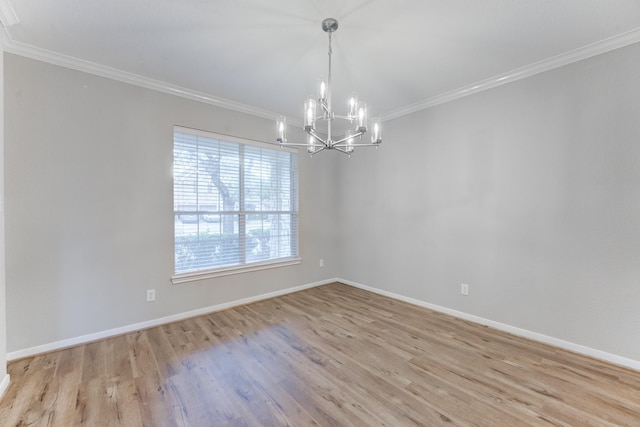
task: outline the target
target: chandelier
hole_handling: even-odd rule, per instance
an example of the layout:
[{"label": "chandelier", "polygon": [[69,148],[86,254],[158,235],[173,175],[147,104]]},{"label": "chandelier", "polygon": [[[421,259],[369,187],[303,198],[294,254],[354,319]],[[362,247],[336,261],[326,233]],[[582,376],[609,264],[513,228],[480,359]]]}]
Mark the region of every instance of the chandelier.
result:
[{"label": "chandelier", "polygon": [[[310,97],[304,103],[304,129],[308,136],[308,143],[291,143],[286,140],[286,117],[279,117],[277,121],[277,142],[283,145],[292,146],[306,146],[308,152],[312,155],[326,149],[333,149],[350,156],[356,146],[377,146],[382,142],[381,131],[381,118],[375,118],[370,122],[371,134],[371,142],[362,142],[362,137],[368,130],[368,116],[366,103],[359,101],[356,95],[349,96],[347,103],[347,115],[336,115],[332,109],[332,94],[331,85],[332,81],[331,64],[332,49],[331,47],[332,33],[338,29],[338,21],[332,18],[328,18],[322,21],[322,29],[328,34],[329,44],[328,54],[329,58],[327,80],[319,79],[317,91],[317,97]],[[335,119],[345,120],[351,124],[351,129],[334,138],[332,124]],[[318,121],[323,121],[325,125],[319,126]]]}]

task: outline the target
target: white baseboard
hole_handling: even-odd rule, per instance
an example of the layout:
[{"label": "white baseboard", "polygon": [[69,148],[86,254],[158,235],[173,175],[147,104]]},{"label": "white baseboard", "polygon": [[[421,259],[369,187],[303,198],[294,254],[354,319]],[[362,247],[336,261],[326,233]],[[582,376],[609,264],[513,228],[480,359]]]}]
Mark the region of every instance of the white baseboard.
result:
[{"label": "white baseboard", "polygon": [[10,382],[10,378],[9,374],[5,374],[1,381],[0,382],[0,400],[4,395],[4,394],[8,388]]},{"label": "white baseboard", "polygon": [[498,322],[444,307],[436,305],[412,298],[364,285],[359,283],[339,278],[338,277],[335,281],[395,299],[426,308],[462,319],[516,335],[594,358],[638,371],[640,371],[640,361],[635,360],[623,357],[617,355],[570,342]]},{"label": "white baseboard", "polygon": [[124,334],[157,326],[219,311],[242,305],[296,292],[334,282],[338,279],[331,279],[298,286],[255,296],[181,313],[112,329],[104,331],[80,336],[33,347],[8,353],[7,354],[7,361],[11,361],[33,356],[95,341],[110,337]]}]

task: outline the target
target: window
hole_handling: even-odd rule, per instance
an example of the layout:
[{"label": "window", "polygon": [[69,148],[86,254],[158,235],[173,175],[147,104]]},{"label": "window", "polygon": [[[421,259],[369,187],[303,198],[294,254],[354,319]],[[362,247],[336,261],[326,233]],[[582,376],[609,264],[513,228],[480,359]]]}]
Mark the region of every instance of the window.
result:
[{"label": "window", "polygon": [[184,128],[176,127],[174,131],[174,226],[175,270],[174,283],[244,270],[297,262],[298,250],[298,192],[297,155],[295,151],[284,148],[271,148],[266,144]]}]

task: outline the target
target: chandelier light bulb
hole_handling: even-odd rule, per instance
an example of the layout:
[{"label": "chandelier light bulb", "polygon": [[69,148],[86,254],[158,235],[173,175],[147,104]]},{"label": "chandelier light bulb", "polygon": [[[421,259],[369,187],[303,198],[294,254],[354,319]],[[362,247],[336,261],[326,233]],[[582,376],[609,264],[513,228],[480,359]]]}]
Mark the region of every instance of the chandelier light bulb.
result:
[{"label": "chandelier light bulb", "polygon": [[305,101],[304,106],[304,130],[308,131],[315,128],[316,110],[316,102],[314,98],[310,97]]},{"label": "chandelier light bulb", "polygon": [[318,101],[321,102],[326,102],[327,100],[327,85],[324,79],[320,78],[319,80],[318,87]]},{"label": "chandelier light bulb", "polygon": [[354,148],[353,143],[354,145],[354,141],[353,132],[350,130],[346,132],[347,143],[346,148],[346,152],[349,154],[353,152]]},{"label": "chandelier light bulb", "polygon": [[314,137],[311,135],[308,136],[308,140],[307,149],[308,153],[312,154],[315,152],[314,141]]},{"label": "chandelier light bulb", "polygon": [[356,128],[358,132],[362,132],[362,133],[366,132],[367,128],[367,108],[366,104],[362,104],[358,106],[357,128]]},{"label": "chandelier light bulb", "polygon": [[353,119],[357,116],[358,106],[358,101],[357,96],[352,94],[349,98],[348,101],[348,115],[347,115],[349,119]]},{"label": "chandelier light bulb", "polygon": [[381,119],[379,118],[374,118],[372,121],[372,129],[371,142],[375,144],[379,144],[382,142],[381,129]]},{"label": "chandelier light bulb", "polygon": [[278,118],[277,123],[277,142],[282,143],[286,143],[286,117],[282,116]]}]

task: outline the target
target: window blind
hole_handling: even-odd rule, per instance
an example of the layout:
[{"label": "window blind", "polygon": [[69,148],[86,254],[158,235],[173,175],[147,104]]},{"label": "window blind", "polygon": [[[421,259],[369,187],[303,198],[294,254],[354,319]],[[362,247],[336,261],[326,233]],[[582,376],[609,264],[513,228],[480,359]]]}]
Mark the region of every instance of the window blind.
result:
[{"label": "window blind", "polygon": [[177,127],[174,131],[174,162],[173,166],[174,188],[175,274],[182,274],[287,260],[298,256],[298,180],[297,155],[294,151],[270,148],[256,142]]}]

